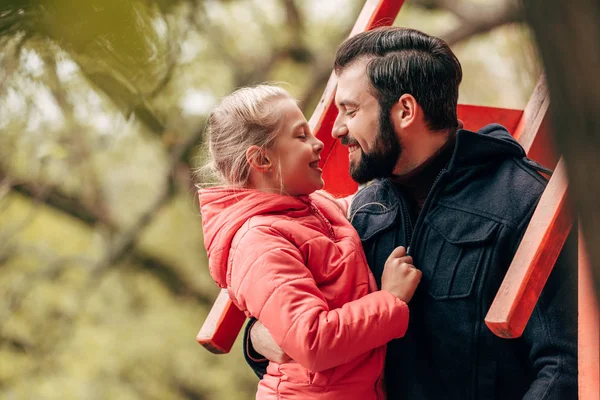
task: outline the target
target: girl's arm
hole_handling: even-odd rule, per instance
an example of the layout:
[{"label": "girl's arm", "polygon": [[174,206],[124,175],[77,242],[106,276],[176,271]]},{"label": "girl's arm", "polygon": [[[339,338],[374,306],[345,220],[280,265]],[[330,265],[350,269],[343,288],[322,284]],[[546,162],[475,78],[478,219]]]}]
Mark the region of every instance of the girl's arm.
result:
[{"label": "girl's arm", "polygon": [[271,333],[276,343],[294,360],[315,373],[343,364],[368,351],[384,345],[390,340],[403,336],[407,329],[409,312],[406,304],[387,291],[378,291],[346,304],[338,309],[330,310],[311,273],[304,263],[301,252],[276,229],[266,226],[255,226],[245,233],[232,253],[230,287],[230,292],[240,306],[261,321]]}]

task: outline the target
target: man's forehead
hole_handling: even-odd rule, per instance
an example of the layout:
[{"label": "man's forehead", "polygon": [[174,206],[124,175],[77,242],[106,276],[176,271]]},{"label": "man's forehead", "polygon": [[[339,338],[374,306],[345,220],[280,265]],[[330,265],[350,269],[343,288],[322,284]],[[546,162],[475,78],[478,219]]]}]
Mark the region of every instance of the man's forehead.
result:
[{"label": "man's forehead", "polygon": [[340,79],[343,78],[355,79],[362,76],[366,76],[366,71],[367,65],[370,59],[365,57],[362,57],[356,60],[347,65],[343,68],[339,76]]},{"label": "man's forehead", "polygon": [[368,93],[368,79],[366,73],[366,65],[368,60],[362,59],[354,62],[342,70],[338,77],[336,100],[339,104],[349,101],[358,101],[360,96]]}]

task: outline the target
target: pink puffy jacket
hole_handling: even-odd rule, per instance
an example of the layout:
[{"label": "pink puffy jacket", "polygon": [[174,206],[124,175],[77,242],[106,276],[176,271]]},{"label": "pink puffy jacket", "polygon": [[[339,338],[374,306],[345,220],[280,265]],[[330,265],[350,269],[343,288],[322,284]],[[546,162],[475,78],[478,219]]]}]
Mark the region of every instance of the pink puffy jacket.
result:
[{"label": "pink puffy jacket", "polygon": [[199,191],[205,246],[208,252],[210,273],[220,287],[227,288],[234,303],[249,316],[254,316],[266,326],[276,342],[295,362],[280,364],[271,362],[258,388],[257,399],[384,399],[380,380],[383,370],[386,343],[392,339],[403,336],[407,329],[409,313],[407,305],[387,291],[377,291],[366,261],[359,237],[337,204],[319,194],[299,197],[287,196],[246,189],[213,188]]}]

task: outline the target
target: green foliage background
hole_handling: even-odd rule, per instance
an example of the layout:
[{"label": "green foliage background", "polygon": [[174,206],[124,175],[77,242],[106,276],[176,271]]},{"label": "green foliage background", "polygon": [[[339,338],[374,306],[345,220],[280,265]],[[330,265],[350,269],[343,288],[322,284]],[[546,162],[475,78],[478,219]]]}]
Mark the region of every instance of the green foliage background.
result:
[{"label": "green foliage background", "polygon": [[[223,96],[239,86],[265,81],[283,82],[287,89],[300,99],[309,117],[329,76],[335,48],[347,36],[364,2],[357,0],[221,0],[22,0],[0,0],[0,299],[0,399],[253,399],[257,380],[243,361],[239,340],[229,356],[214,356],[200,347],[194,339],[218,291],[208,274],[192,170],[202,162],[203,123],[211,107]],[[540,72],[534,49],[512,1],[462,1],[450,8],[447,1],[407,1],[395,24],[414,27],[447,38],[463,63],[464,75],[460,102],[523,109]]]}]

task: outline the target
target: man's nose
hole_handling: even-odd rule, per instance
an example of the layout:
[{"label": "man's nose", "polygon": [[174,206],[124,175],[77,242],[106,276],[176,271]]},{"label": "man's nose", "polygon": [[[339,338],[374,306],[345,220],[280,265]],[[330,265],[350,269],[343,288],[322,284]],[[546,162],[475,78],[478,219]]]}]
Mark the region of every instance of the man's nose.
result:
[{"label": "man's nose", "polygon": [[338,139],[348,134],[348,130],[344,122],[343,114],[339,113],[334,123],[331,134],[334,139]]}]

